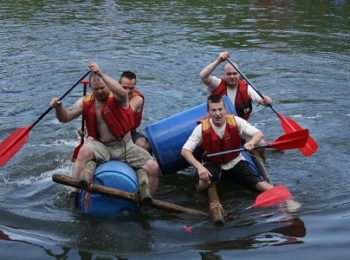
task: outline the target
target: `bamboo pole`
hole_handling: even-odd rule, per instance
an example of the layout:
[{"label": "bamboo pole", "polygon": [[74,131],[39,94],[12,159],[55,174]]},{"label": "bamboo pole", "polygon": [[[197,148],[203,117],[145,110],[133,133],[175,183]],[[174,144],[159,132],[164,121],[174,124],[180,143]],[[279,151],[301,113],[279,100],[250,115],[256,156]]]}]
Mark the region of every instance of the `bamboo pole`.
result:
[{"label": "bamboo pole", "polygon": [[[140,202],[139,197],[137,193],[132,193],[113,188],[95,184],[91,183],[91,185],[86,189],[90,192],[98,192],[105,195],[136,202]],[[155,208],[177,213],[183,213],[196,215],[209,216],[206,212],[190,208],[185,207],[171,203],[158,200],[153,198],[151,206]],[[77,180],[72,177],[64,175],[59,174],[55,174],[51,177],[54,182],[62,184],[81,189],[84,187],[80,187]]]}]

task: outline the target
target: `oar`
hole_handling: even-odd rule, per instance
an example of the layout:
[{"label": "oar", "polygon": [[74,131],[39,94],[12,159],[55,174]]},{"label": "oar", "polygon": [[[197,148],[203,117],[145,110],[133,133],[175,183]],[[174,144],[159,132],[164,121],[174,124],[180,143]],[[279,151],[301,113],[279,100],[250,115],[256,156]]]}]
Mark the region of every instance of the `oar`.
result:
[{"label": "oar", "polygon": [[[129,201],[140,202],[139,197],[137,194],[124,191],[118,189],[91,183],[91,184],[88,188],[88,192],[98,192],[105,195],[114,197],[124,199]],[[158,200],[153,198],[151,206],[155,208],[165,210],[170,212],[191,214],[196,215],[209,216],[208,213],[198,210],[185,207],[171,203]],[[54,174],[51,179],[55,182],[66,185],[81,189],[85,187],[79,186],[79,181],[72,177],[64,175],[58,174]]]},{"label": "oar", "polygon": [[[8,161],[12,159],[12,158],[26,142],[29,136],[29,133],[35,125],[41,121],[41,120],[54,108],[50,106],[34,123],[29,126],[17,129],[13,132],[6,138],[0,143],[0,166],[1,166],[5,165]],[[88,71],[68,90],[58,99],[61,100],[79,84],[90,72],[91,71]]]},{"label": "oar", "polygon": [[[289,191],[287,187],[283,185],[277,185],[270,189],[265,191],[258,195],[253,205],[246,208],[240,211],[239,213],[241,213],[246,210],[253,208],[260,207],[268,207],[277,205],[285,201],[292,199],[292,195]],[[209,221],[207,220],[200,222],[191,226],[187,225],[183,226],[184,231],[188,233],[192,233],[192,229],[201,225]],[[232,219],[232,213],[228,213],[227,215],[229,215]]]},{"label": "oar", "polygon": [[[81,129],[82,133],[80,143],[74,150],[72,158],[72,162],[74,162],[76,159],[78,155],[79,151],[82,146],[84,142],[84,134],[85,122],[83,114],[82,116]],[[89,84],[89,80],[88,80],[85,79],[80,82],[83,84],[84,84],[83,91],[83,96],[85,97],[87,90],[87,85]]]},{"label": "oar", "polygon": [[[285,133],[289,133],[303,129],[300,125],[291,119],[284,116],[276,111],[271,104],[267,105],[271,108],[273,112],[277,115],[280,120],[282,127],[285,132]],[[303,155],[308,157],[315,153],[318,149],[318,145],[314,139],[309,135],[306,143],[305,146],[299,148],[299,149]],[[241,76],[242,78],[246,80],[249,85],[254,89],[261,98],[263,98],[263,96],[254,86],[248,79],[234,64],[228,57],[227,60],[236,70]]]},{"label": "oar", "polygon": [[289,191],[286,186],[282,185],[278,185],[264,192],[257,196],[255,203],[251,206],[246,208],[247,209],[259,207],[268,207],[279,204],[279,203],[292,199],[292,195]]},{"label": "oar", "polygon": [[[272,148],[276,149],[280,151],[299,148],[304,146],[308,139],[309,134],[308,133],[308,129],[304,129],[302,130],[301,130],[282,135],[273,141],[269,142],[265,144],[255,146],[255,148]],[[206,157],[210,157],[219,156],[231,153],[243,151],[246,149],[244,148],[240,148],[236,149],[228,150],[225,151],[208,154],[207,153]]]}]

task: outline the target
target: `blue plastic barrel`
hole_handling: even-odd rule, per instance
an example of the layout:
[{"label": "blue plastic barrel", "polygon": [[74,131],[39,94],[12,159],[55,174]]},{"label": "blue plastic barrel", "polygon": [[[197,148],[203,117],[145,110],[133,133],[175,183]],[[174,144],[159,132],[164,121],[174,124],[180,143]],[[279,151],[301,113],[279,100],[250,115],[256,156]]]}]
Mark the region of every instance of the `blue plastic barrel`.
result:
[{"label": "blue plastic barrel", "polygon": [[[180,170],[187,168],[189,165],[181,155],[181,151],[184,144],[187,140],[196,126],[199,120],[207,116],[207,105],[205,103],[174,115],[147,126],[145,132],[161,170],[163,174],[167,174],[174,173]],[[227,113],[236,114],[236,111],[229,98],[225,96],[225,102]]]},{"label": "blue plastic barrel", "polygon": [[[95,215],[106,215],[121,216],[136,212],[138,210],[137,205],[135,202],[104,195],[96,192],[91,193],[81,189],[79,196],[79,209],[84,213]],[[117,161],[110,161],[96,167],[94,174],[94,184],[102,185],[108,187],[114,188],[128,192],[135,193],[138,189],[138,184],[135,171],[125,163]]]}]

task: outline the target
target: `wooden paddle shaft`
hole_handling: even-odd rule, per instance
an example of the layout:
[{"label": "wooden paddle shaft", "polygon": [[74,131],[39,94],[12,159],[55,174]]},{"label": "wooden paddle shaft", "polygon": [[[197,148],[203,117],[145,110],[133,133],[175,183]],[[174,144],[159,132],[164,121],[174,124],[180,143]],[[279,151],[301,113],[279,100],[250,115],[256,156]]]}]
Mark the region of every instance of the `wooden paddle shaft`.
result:
[{"label": "wooden paddle shaft", "polygon": [[[105,195],[127,200],[132,201],[139,202],[139,196],[135,193],[126,192],[118,189],[113,188],[95,184],[91,184],[89,188],[89,192],[98,192]],[[209,216],[207,213],[202,211],[185,207],[171,203],[158,200],[153,198],[151,206],[155,208],[177,213],[183,213],[196,215]],[[72,177],[64,175],[59,174],[55,174],[51,177],[54,182],[66,185],[77,188],[83,188],[79,186],[79,185],[77,180]]]}]

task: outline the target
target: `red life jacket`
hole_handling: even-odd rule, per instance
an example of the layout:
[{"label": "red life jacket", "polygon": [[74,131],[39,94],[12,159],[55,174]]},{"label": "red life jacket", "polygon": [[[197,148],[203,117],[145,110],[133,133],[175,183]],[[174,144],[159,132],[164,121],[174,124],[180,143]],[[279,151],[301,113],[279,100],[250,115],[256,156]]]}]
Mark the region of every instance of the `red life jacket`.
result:
[{"label": "red life jacket", "polygon": [[135,113],[134,114],[134,128],[133,126],[132,131],[137,129],[140,125],[142,120],[143,111],[144,107],[144,97],[143,93],[136,89],[134,89],[131,94],[129,98],[131,98],[135,96],[139,96],[143,99],[143,103],[141,108],[139,112]]},{"label": "red life jacket", "polygon": [[[210,123],[209,118],[202,120],[202,141],[201,148],[202,152],[213,153],[234,149],[240,148],[241,143],[240,142],[241,139],[239,135],[236,121],[233,115],[226,115],[226,125],[223,137],[221,138],[217,135]],[[232,153],[220,156],[210,157],[208,159],[209,162],[216,163],[226,163],[232,160],[238,156],[240,152],[235,152],[237,153]]]},{"label": "red life jacket", "polygon": [[[235,100],[235,105],[236,111],[238,116],[246,120],[248,120],[249,117],[252,111],[252,102],[251,98],[248,93],[248,84],[247,82],[243,80],[239,80],[237,92]],[[221,80],[220,84],[215,88],[211,94],[214,95],[214,94],[223,96],[227,96],[227,84],[225,80]]]},{"label": "red life jacket", "polygon": [[[111,132],[117,137],[122,137],[131,130],[134,124],[133,112],[130,106],[126,109],[119,106],[115,99],[114,95],[111,91],[102,109],[101,114],[102,118],[106,123]],[[94,94],[90,93],[84,97],[83,102],[83,115],[86,121],[86,125],[88,133],[88,135],[96,139],[98,139],[97,121],[96,117],[95,102]]]}]

